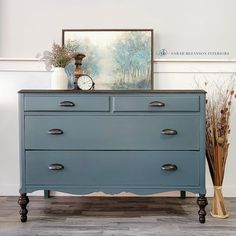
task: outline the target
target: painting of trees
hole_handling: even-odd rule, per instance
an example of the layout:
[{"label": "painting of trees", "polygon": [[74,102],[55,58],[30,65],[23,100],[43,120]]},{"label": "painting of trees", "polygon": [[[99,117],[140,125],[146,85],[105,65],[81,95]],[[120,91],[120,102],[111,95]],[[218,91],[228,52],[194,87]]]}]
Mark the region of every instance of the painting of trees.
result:
[{"label": "painting of trees", "polygon": [[145,89],[151,87],[151,52],[151,44],[150,37],[146,34],[142,32],[137,31],[133,31],[125,34],[120,35],[120,36],[113,45],[112,52],[113,58],[113,69],[115,80],[113,86],[114,89],[121,89],[125,88],[134,89]]},{"label": "painting of trees", "polygon": [[[82,68],[84,72],[92,77],[95,83],[95,89],[104,89],[108,90],[115,89],[152,89],[152,44],[153,30],[78,30],[70,31],[66,32],[65,41],[76,45],[77,51],[86,55],[82,63]],[[68,71],[73,75],[74,66],[73,65],[68,65]]]}]

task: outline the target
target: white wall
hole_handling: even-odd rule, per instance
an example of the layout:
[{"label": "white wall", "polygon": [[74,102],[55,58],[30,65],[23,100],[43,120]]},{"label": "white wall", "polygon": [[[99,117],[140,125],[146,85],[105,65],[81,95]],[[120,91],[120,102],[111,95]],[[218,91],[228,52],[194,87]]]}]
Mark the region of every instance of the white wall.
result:
[{"label": "white wall", "polygon": [[[60,0],[35,1],[29,0],[0,0],[0,57],[20,57],[25,59],[17,60],[0,59],[0,112],[1,116],[0,129],[0,195],[18,195],[19,174],[18,165],[18,130],[17,107],[17,91],[23,88],[49,88],[50,82],[50,72],[45,72],[44,66],[41,62],[26,59],[33,56],[37,53],[49,48],[53,41],[61,42],[61,28],[152,28],[156,31],[155,38],[156,49],[161,45],[179,49],[187,47],[192,50],[222,47],[229,47],[232,53],[236,52],[234,18],[232,12],[236,7],[236,0],[178,0],[97,0],[70,0],[66,1]],[[186,89],[195,87],[194,78],[202,78],[207,77],[212,80],[219,78],[227,79],[236,69],[236,61],[194,61],[159,61],[155,63],[155,89]],[[224,191],[226,196],[236,196],[236,174],[234,170],[236,165],[236,110],[232,122],[231,143],[224,184]],[[208,175],[207,183],[208,195],[212,193],[211,182]],[[215,38],[217,42],[211,40]]]},{"label": "white wall", "polygon": [[[67,28],[106,28],[153,28],[155,32],[155,52],[163,48],[173,52],[178,51],[195,51],[199,52],[206,51],[227,51],[231,54],[220,58],[236,59],[236,46],[235,42],[236,32],[235,24],[236,20],[235,10],[236,6],[236,0],[130,0],[37,0],[0,0],[0,57],[35,57],[36,53],[50,48],[51,44],[54,40],[61,43],[61,30]],[[197,58],[219,58],[219,56],[194,56]],[[192,58],[192,56],[181,56],[181,58],[185,57]],[[179,56],[167,56],[171,57],[179,58]]]}]

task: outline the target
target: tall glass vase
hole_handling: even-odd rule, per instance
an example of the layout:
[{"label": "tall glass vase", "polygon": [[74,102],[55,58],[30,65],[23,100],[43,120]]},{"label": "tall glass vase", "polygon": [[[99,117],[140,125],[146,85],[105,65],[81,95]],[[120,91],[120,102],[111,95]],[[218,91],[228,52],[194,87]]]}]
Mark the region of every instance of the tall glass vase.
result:
[{"label": "tall glass vase", "polygon": [[212,157],[214,158],[210,159],[208,157],[208,162],[214,187],[214,195],[212,203],[211,208],[210,214],[214,217],[223,219],[229,217],[229,215],[225,206],[224,199],[222,191],[222,187],[223,183],[225,168],[227,157],[229,144],[225,145],[217,145],[212,147]]},{"label": "tall glass vase", "polygon": [[213,202],[212,202],[210,214],[214,217],[218,218],[222,218],[222,219],[230,217],[225,206],[224,199],[222,192],[222,186],[214,186],[214,193]]}]

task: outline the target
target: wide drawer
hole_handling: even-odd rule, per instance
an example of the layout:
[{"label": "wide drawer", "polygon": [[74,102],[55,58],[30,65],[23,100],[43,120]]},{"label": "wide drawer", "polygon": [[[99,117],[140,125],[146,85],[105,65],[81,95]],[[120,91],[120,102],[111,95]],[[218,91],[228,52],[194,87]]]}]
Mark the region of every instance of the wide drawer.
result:
[{"label": "wide drawer", "polygon": [[[67,150],[71,149],[76,150],[199,150],[199,145],[200,119],[198,115],[182,115],[134,116],[130,115],[116,116],[107,116],[103,115],[89,116],[81,116],[77,115],[71,116],[60,116],[25,116],[25,149],[54,149]],[[172,133],[167,130],[172,130]]]},{"label": "wide drawer", "polygon": [[107,96],[94,96],[92,95],[88,96],[84,96],[76,95],[74,96],[42,96],[44,97],[38,96],[26,96],[24,102],[24,107],[25,111],[109,111],[109,97]]},{"label": "wide drawer", "polygon": [[[58,185],[81,186],[121,186],[164,187],[195,186],[199,185],[199,152],[182,152],[178,151],[174,152],[156,151],[84,151],[28,151],[26,154],[26,184],[31,185]],[[171,165],[176,167],[171,170],[163,170],[166,165]]]},{"label": "wide drawer", "polygon": [[113,110],[118,112],[119,111],[123,112],[128,111],[136,111],[149,112],[172,111],[199,111],[199,96],[182,96],[184,95],[178,96],[162,96],[158,95],[160,96],[131,96],[133,97],[127,96],[120,96],[114,97],[114,101],[113,103],[114,105]]}]

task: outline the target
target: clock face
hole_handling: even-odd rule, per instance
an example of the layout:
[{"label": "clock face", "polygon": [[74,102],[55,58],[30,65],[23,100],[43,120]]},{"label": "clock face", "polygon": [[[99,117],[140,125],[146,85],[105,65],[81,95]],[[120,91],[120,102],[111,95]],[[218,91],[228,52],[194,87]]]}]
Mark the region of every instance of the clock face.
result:
[{"label": "clock face", "polygon": [[93,87],[94,83],[92,79],[87,75],[81,75],[78,79],[77,84],[78,88],[82,90],[89,90]]}]

